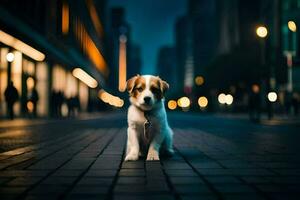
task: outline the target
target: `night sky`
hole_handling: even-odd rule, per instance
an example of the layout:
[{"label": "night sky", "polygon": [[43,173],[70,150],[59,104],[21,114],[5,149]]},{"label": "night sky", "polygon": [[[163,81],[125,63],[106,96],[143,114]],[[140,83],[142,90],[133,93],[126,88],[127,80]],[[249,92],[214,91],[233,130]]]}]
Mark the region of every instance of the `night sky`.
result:
[{"label": "night sky", "polygon": [[164,45],[170,45],[174,44],[175,36],[174,32],[175,28],[174,26],[177,18],[184,15],[186,12],[186,0],[110,0],[109,3],[110,7],[115,6],[121,6],[125,8],[127,22],[131,25],[132,33],[131,33],[133,42],[137,44],[141,47],[142,53],[142,74],[155,74],[156,70],[157,54],[160,47]]}]

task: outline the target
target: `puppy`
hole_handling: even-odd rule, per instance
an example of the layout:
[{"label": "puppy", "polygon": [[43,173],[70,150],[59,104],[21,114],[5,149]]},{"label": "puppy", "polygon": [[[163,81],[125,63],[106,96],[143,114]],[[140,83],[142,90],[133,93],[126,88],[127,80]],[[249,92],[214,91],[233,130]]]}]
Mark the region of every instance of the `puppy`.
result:
[{"label": "puppy", "polygon": [[159,152],[165,153],[170,156],[174,154],[173,147],[173,133],[168,124],[164,103],[164,94],[169,88],[168,83],[164,81],[157,76],[147,75],[139,76],[141,75],[137,75],[127,81],[127,89],[129,93],[131,105],[128,109],[128,114],[127,147],[125,161],[138,160],[139,156],[147,155],[147,160],[159,160]]}]

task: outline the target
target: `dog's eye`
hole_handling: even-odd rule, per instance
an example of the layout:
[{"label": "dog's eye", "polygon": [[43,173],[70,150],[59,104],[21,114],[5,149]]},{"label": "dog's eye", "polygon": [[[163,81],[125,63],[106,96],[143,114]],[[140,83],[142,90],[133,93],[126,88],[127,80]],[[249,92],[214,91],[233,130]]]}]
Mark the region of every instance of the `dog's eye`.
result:
[{"label": "dog's eye", "polygon": [[143,88],[141,87],[139,87],[135,89],[139,92],[142,92],[143,90]]},{"label": "dog's eye", "polygon": [[153,87],[152,86],[151,91],[154,93],[160,93],[160,89]]}]

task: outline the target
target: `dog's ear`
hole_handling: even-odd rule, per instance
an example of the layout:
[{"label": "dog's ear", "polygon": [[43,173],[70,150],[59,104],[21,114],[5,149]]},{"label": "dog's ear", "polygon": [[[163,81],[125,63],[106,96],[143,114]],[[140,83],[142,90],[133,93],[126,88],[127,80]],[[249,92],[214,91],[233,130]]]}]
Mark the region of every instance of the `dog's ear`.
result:
[{"label": "dog's ear", "polygon": [[165,81],[161,79],[160,80],[160,88],[163,95],[169,88],[169,84]]},{"label": "dog's ear", "polygon": [[127,90],[130,94],[134,88],[136,80],[141,76],[138,74],[137,75],[133,77],[128,80],[127,79],[126,86]]}]

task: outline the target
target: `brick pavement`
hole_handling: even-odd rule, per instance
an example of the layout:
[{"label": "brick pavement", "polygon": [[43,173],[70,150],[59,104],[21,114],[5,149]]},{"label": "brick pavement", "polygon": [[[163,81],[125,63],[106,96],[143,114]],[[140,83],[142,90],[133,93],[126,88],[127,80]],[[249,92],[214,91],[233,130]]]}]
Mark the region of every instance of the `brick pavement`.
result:
[{"label": "brick pavement", "polygon": [[207,200],[222,199],[299,199],[300,173],[300,158],[298,152],[284,151],[282,146],[266,142],[265,151],[256,148],[255,140],[241,137],[233,141],[196,129],[175,129],[175,139],[174,144],[176,153],[173,158],[149,162],[141,160],[134,162],[123,162],[126,137],[126,128],[100,128],[96,129],[85,129],[75,134],[70,134],[51,140],[1,153],[0,158],[0,199],[114,199],[118,200],[137,199],[203,199]]}]

